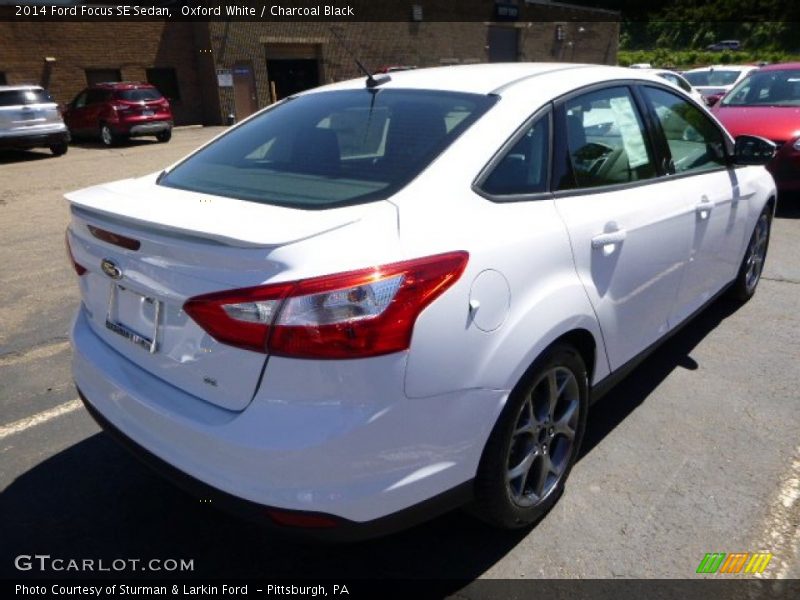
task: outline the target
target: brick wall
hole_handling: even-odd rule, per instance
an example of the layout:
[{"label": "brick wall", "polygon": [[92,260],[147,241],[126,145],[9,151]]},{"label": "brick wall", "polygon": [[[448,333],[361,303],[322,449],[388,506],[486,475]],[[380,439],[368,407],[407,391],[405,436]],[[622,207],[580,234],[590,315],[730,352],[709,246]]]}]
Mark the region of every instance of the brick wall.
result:
[{"label": "brick wall", "polygon": [[[365,66],[374,69],[384,65],[415,65],[420,67],[488,62],[488,26],[484,22],[330,23],[252,23],[248,22],[226,23],[210,23],[210,39],[214,62],[217,68],[230,68],[236,61],[251,60],[254,67],[258,105],[264,106],[270,103],[268,74],[266,67],[267,45],[313,44],[318,47],[322,84],[360,76],[352,57],[330,32],[330,27],[335,27]],[[620,24],[615,22],[549,21],[501,23],[493,25],[517,29],[519,61],[559,61],[616,64]],[[233,88],[220,88],[222,115],[233,112]],[[564,32],[564,40],[556,40],[556,26],[560,24]]]},{"label": "brick wall", "polygon": [[41,83],[45,72],[45,57],[54,57],[48,88],[58,103],[69,103],[86,85],[85,69],[103,68],[120,69],[123,80],[146,81],[146,69],[153,67],[170,67],[176,70],[181,99],[173,104],[173,113],[178,124],[197,123],[204,121],[198,54],[195,50],[195,25],[191,23],[131,22],[126,23],[40,22],[0,22],[0,72],[5,72],[8,84],[29,83]]},{"label": "brick wall", "polygon": [[[46,57],[55,57],[48,87],[58,102],[67,103],[86,85],[85,69],[118,68],[124,80],[145,80],[147,67],[173,67],[176,71],[182,99],[173,106],[177,124],[201,123],[215,124],[224,122],[233,109],[233,88],[217,88],[216,69],[232,67],[235,62],[248,59],[254,66],[258,106],[270,104],[266,49],[311,44],[319,60],[321,84],[361,76],[350,54],[329,30],[334,26],[365,65],[373,69],[383,65],[415,65],[420,67],[488,61],[488,12],[486,22],[394,22],[372,23],[257,22],[167,23],[154,22],[96,23],[0,22],[0,71],[5,73],[8,84],[42,82]],[[518,31],[518,61],[558,61],[615,64],[617,55],[619,23],[584,20],[595,16],[577,9],[551,9],[526,5],[519,21],[492,25],[511,28]],[[556,26],[563,28],[564,40],[556,39]],[[462,0],[480,3],[489,10],[493,5],[482,0]]]}]

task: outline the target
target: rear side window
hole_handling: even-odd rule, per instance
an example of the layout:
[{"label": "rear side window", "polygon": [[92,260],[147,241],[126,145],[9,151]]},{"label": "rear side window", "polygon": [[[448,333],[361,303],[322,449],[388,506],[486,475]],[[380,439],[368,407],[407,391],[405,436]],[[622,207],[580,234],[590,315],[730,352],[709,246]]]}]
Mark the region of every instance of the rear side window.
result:
[{"label": "rear side window", "polygon": [[0,106],[26,105],[44,103],[51,103],[55,101],[51,97],[44,89],[24,89],[20,90],[0,91]]},{"label": "rear side window", "polygon": [[643,123],[629,90],[625,87],[615,87],[588,93],[567,101],[565,105],[567,145],[575,182],[562,181],[560,188],[565,189],[576,186],[582,188],[621,184],[651,178],[656,174],[651,153],[647,143]]},{"label": "rear side window", "polygon": [[708,170],[726,166],[724,136],[717,126],[693,104],[665,90],[644,86],[644,93],[657,117],[667,142],[676,174],[677,173]]},{"label": "rear side window", "polygon": [[270,204],[301,208],[325,208],[386,198],[411,180],[448,146],[496,101],[496,97],[423,90],[363,89],[324,92],[299,96],[257,116],[184,161],[161,179],[160,185]]},{"label": "rear side window", "polygon": [[140,88],[138,89],[134,89],[122,90],[115,92],[115,97],[121,100],[130,101],[147,101],[158,100],[162,98],[162,94],[157,89],[151,88]]},{"label": "rear side window", "polygon": [[685,79],[695,86],[723,86],[732,85],[739,77],[741,71],[723,70],[715,69],[713,70],[684,73]]},{"label": "rear side window", "polygon": [[550,115],[546,114],[531,125],[522,136],[497,164],[481,185],[483,191],[494,196],[501,196],[496,200],[502,200],[502,196],[541,193],[547,191],[547,176],[548,172]]}]

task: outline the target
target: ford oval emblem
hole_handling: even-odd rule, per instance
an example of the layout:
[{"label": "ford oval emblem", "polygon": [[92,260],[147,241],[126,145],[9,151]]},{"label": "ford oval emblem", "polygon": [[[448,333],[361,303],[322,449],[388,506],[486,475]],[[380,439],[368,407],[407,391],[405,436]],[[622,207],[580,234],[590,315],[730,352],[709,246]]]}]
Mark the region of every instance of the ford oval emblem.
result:
[{"label": "ford oval emblem", "polygon": [[112,260],[108,259],[103,259],[101,263],[101,267],[103,272],[111,278],[115,280],[118,280],[122,278],[122,271]]}]

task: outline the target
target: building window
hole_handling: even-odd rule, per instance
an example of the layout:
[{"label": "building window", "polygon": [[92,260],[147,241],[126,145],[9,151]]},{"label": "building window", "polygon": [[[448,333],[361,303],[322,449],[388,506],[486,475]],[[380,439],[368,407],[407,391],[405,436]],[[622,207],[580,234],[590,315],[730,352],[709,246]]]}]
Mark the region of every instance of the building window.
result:
[{"label": "building window", "polygon": [[7,81],[5,72],[0,72],[0,85],[7,85]]},{"label": "building window", "polygon": [[176,72],[174,68],[150,68],[146,70],[147,82],[155,86],[169,101],[180,101],[180,92]]},{"label": "building window", "polygon": [[121,73],[120,69],[86,69],[85,72],[86,78],[88,85],[94,85],[99,83],[112,82],[117,82],[122,81]]}]

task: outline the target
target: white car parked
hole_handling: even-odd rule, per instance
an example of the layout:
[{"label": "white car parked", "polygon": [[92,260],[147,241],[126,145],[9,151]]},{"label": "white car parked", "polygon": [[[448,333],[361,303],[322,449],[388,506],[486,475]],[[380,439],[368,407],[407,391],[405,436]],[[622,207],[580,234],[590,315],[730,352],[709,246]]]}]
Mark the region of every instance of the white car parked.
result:
[{"label": "white car parked", "polygon": [[56,157],[67,153],[70,136],[56,103],[45,89],[35,85],[18,85],[12,86],[0,85],[0,149],[28,149],[47,146]]},{"label": "white car parked", "polygon": [[703,95],[696,89],[680,74],[670,70],[664,69],[647,69],[647,71],[668,81],[677,87],[682,90],[699,103],[704,105],[707,104]]},{"label": "white car parked", "polygon": [[590,404],[661,341],[726,289],[742,301],[754,294],[765,258],[776,195],[773,179],[762,166],[775,150],[770,141],[744,136],[735,143],[710,113],[655,76],[622,68],[566,64],[505,64],[422,69],[339,83],[304,92],[259,112],[161,173],[68,193],[72,215],[66,239],[83,298],[72,329],[74,380],[90,413],[125,445],[204,496],[267,524],[327,537],[363,537],[397,529],[470,501],[476,514],[503,528],[525,527],[543,515],[558,498],[579,450]]},{"label": "white car parked", "polygon": [[683,73],[684,78],[698,91],[702,94],[708,105],[713,105],[737,84],[758,67],[750,65],[716,65],[689,70]]}]

